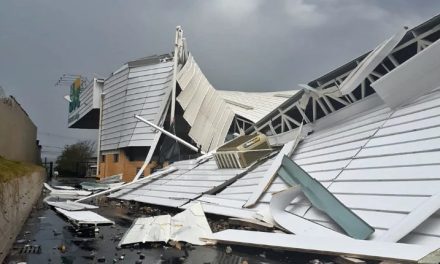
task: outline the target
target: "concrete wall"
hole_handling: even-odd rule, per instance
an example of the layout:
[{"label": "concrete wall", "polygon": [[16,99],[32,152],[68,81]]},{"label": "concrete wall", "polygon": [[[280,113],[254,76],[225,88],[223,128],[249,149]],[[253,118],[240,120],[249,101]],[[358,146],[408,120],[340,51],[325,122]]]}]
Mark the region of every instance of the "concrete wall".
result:
[{"label": "concrete wall", "polygon": [[31,211],[33,206],[41,194],[42,186],[45,179],[45,172],[43,168],[25,176],[17,177],[7,182],[0,182],[0,263],[2,263],[9,251],[28,216]]},{"label": "concrete wall", "polygon": [[37,163],[38,159],[38,150],[36,142],[37,134],[37,129],[27,114],[13,98],[9,97],[10,98],[0,98],[0,155],[7,159],[11,160],[27,162],[33,163]]}]

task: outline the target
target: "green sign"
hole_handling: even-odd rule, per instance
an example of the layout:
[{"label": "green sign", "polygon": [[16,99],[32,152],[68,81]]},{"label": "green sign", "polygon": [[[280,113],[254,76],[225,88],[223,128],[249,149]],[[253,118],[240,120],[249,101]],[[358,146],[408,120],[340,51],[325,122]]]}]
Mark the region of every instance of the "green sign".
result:
[{"label": "green sign", "polygon": [[78,108],[79,108],[80,104],[80,98],[79,98],[81,87],[81,80],[82,79],[78,78],[71,84],[70,89],[70,99],[71,101],[69,103],[69,114]]}]

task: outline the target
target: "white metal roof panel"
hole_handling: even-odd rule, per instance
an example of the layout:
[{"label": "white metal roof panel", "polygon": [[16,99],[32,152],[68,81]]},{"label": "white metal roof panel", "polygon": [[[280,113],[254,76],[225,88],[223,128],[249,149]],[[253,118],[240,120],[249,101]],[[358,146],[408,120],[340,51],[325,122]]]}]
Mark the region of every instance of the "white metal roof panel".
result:
[{"label": "white metal roof panel", "polygon": [[104,102],[102,124],[101,146],[102,150],[109,150],[123,147],[138,146],[149,146],[153,143],[155,136],[155,132],[148,126],[134,118],[135,113],[136,114],[159,125],[163,120],[163,116],[170,93],[171,89],[172,70],[173,62],[167,62],[126,68],[107,79],[104,84],[104,89],[105,97]]},{"label": "white metal roof panel", "polygon": [[232,109],[234,113],[243,117],[255,123],[259,121],[269,113],[275,109],[283,103],[290,97],[297,93],[297,90],[288,91],[266,92],[251,92],[233,91],[219,90],[220,95]]},{"label": "white metal roof panel", "polygon": [[216,90],[209,82],[202,72],[192,56],[190,55],[187,61],[177,75],[177,80],[182,90],[177,99],[184,111],[184,118],[191,127],[189,135],[196,143],[202,146],[202,150],[208,151],[217,147],[224,143],[227,134],[235,116],[238,115],[254,122],[258,121],[287,100],[287,99],[298,91],[269,92],[263,93],[255,93]]},{"label": "white metal roof panel", "polygon": [[287,250],[304,251],[313,253],[341,255],[357,257],[383,259],[392,259],[400,261],[410,261],[416,263],[424,263],[422,259],[431,253],[439,250],[434,245],[427,246],[400,244],[367,241],[330,237],[317,239],[316,236],[301,236],[288,234],[261,232],[238,230],[234,230],[230,229],[216,233],[205,239],[211,239],[219,242],[243,245],[251,245],[261,247],[267,247]]},{"label": "white metal roof panel", "polygon": [[[187,62],[180,72],[178,76],[177,80],[182,90],[177,99],[177,100],[184,110],[184,117],[191,127],[188,135],[198,144],[202,146],[202,150],[208,151],[218,146],[224,142],[227,133],[234,117],[234,113],[221,98],[219,94],[209,82],[200,69],[191,55]],[[216,104],[208,104],[211,102],[216,102]],[[214,98],[219,98],[218,103]],[[219,114],[221,114],[219,119]]]},{"label": "white metal roof panel", "polygon": [[372,84],[371,85],[382,99],[386,102],[386,104],[393,108],[409,102],[420,96],[429,92],[438,87],[440,83],[440,76],[437,71],[440,67],[440,62],[438,58],[440,55],[440,41],[436,41],[412,57]]},{"label": "white metal roof panel", "polygon": [[60,208],[56,208],[56,212],[57,211],[69,219],[69,220],[78,225],[83,224],[91,224],[95,225],[106,224],[114,224],[114,222],[94,212],[90,211],[68,211]]},{"label": "white metal roof panel", "polygon": [[379,45],[372,51],[360,62],[356,68],[352,70],[345,80],[344,80],[340,86],[340,89],[343,94],[347,94],[351,92],[361,84],[382,61],[386,58],[402,39],[405,35],[407,31],[406,29],[403,29]]},{"label": "white metal roof panel", "polygon": [[[300,144],[293,156],[294,160],[313,177],[317,179],[348,207],[377,230],[370,239],[378,238],[390,228],[402,220],[420,204],[439,192],[440,188],[440,177],[438,171],[440,164],[440,142],[438,134],[440,116],[431,112],[440,102],[440,98],[436,96],[437,91],[430,96],[402,108],[394,110],[382,108],[313,133]],[[212,207],[205,207],[207,212],[232,212],[234,217],[239,215],[242,206],[263,177],[262,173],[271,163],[272,158],[248,173],[216,195],[205,195],[197,200]],[[437,212],[402,240],[409,243],[432,244],[440,244],[440,212]],[[339,228],[325,214],[312,207],[305,197],[300,197],[292,202],[289,211],[339,231]],[[255,207],[249,209],[254,212],[267,209],[272,193],[287,187],[283,182],[276,178]],[[248,209],[241,214],[249,215]],[[364,127],[369,129],[362,133]]]},{"label": "white metal roof panel", "polygon": [[164,176],[157,180],[137,184],[133,184],[111,195],[111,197],[126,200],[133,200],[146,203],[175,207],[179,207],[209,191],[224,184],[227,181],[232,179],[244,171],[244,169],[218,169],[214,159],[212,158],[205,162],[198,165],[194,160],[188,161],[175,162],[172,166],[177,168],[177,171]]}]

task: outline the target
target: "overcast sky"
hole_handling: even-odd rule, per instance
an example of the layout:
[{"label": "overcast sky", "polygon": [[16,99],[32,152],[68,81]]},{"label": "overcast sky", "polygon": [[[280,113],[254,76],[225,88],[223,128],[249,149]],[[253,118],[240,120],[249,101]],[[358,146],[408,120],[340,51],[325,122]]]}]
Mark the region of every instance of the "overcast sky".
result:
[{"label": "overcast sky", "polygon": [[67,102],[61,97],[68,93],[68,87],[54,87],[55,83],[63,73],[108,77],[110,73],[129,60],[172,51],[176,25],[182,25],[190,50],[210,81],[217,89],[254,91],[298,89],[297,84],[312,80],[371,49],[405,25],[412,27],[440,13],[440,1],[415,1],[391,0],[383,1],[327,0],[323,1],[281,0],[277,1],[247,0],[201,1],[55,0],[0,0],[0,85],[10,94],[16,97],[38,127],[40,140],[45,151],[54,151],[44,154],[54,157],[63,145],[72,143],[82,138],[96,139],[96,131],[87,131],[67,128]]}]

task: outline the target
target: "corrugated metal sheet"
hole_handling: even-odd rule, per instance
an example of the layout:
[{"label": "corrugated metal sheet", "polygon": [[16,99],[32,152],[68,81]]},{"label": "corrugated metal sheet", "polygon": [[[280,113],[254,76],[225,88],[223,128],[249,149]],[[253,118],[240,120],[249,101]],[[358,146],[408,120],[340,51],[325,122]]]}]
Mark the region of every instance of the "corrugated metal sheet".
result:
[{"label": "corrugated metal sheet", "polygon": [[177,80],[182,90],[177,99],[184,111],[184,118],[191,127],[189,134],[190,137],[201,146],[204,151],[209,151],[223,144],[233,120],[236,115],[243,117],[253,122],[257,122],[284,102],[297,91],[254,93],[230,91],[220,91],[215,89],[209,82],[191,55],[177,76]]},{"label": "corrugated metal sheet", "polygon": [[208,151],[224,143],[226,136],[234,117],[234,113],[222,98],[220,94],[209,82],[200,69],[191,55],[188,60],[177,76],[177,80],[182,90],[177,99],[184,110],[184,118],[191,127],[189,134],[190,137],[201,146],[204,151]]},{"label": "corrugated metal sheet", "polygon": [[438,58],[440,55],[440,41],[437,41],[432,44],[397,67],[387,75],[373,83],[372,86],[381,97],[390,107],[394,108],[411,101],[413,99],[438,87],[440,79],[438,72],[440,65]]},{"label": "corrugated metal sheet", "polygon": [[[440,117],[440,90],[437,90],[407,106],[394,111],[385,106],[374,109],[357,117],[321,131],[316,131],[300,144],[293,156],[296,163],[325,186],[343,203],[352,210],[376,230],[370,239],[378,238],[391,227],[403,219],[420,204],[439,192],[440,188],[440,176],[438,172],[440,165]],[[267,211],[272,193],[285,189],[288,186],[277,177],[255,207],[245,210],[241,208],[264,175],[274,158],[272,158],[238,180],[216,195],[205,195],[197,200],[204,203],[205,212],[235,216],[252,216],[252,212]],[[440,212],[437,212],[407,236],[401,242],[424,244],[440,244]],[[340,231],[333,221],[323,213],[316,209],[303,196],[294,200],[286,210],[331,228]]]},{"label": "corrugated metal sheet", "polygon": [[268,92],[250,92],[232,91],[228,91],[218,90],[223,99],[225,99],[226,103],[231,107],[235,114],[239,115],[255,123],[259,121],[269,113],[275,109],[283,103],[289,98],[299,91],[290,91]]},{"label": "corrugated metal sheet", "polygon": [[104,86],[105,99],[104,99],[102,124],[101,147],[104,151],[123,147],[140,146],[149,146],[153,143],[155,134],[153,130],[143,123],[134,118],[135,114],[139,115],[150,121],[160,125],[163,120],[163,115],[169,96],[171,89],[173,62],[162,62],[142,66],[138,65],[131,67],[125,67],[118,71],[105,81]]},{"label": "corrugated metal sheet", "polygon": [[130,200],[165,206],[175,207],[179,207],[222,185],[244,171],[243,169],[225,169],[219,170],[213,158],[201,164],[199,164],[192,160],[176,162],[171,165],[178,170],[154,181],[130,185],[111,195],[111,197],[126,200]]}]

